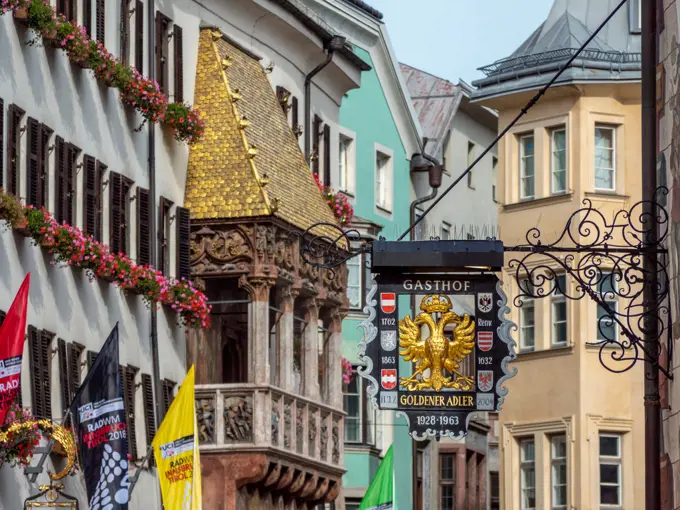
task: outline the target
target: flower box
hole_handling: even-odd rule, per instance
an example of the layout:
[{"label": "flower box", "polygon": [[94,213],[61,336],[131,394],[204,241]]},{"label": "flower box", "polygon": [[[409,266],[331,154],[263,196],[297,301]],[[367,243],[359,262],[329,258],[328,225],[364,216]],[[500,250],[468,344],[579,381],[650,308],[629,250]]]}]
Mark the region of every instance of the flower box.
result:
[{"label": "flower box", "polygon": [[55,247],[55,243],[54,239],[50,238],[42,238],[39,242],[40,245],[45,248],[51,248]]},{"label": "flower box", "polygon": [[103,271],[102,271],[97,274],[97,277],[102,280],[110,283],[114,281],[115,279],[112,272],[113,271],[107,270]]},{"label": "flower box", "polygon": [[12,231],[16,233],[25,237],[31,237],[32,235],[29,229],[28,228],[28,223],[27,221],[23,221],[18,224],[12,228]]},{"label": "flower box", "polygon": [[90,69],[90,63],[86,60],[74,60],[73,63],[77,66],[83,69]]},{"label": "flower box", "polygon": [[43,31],[41,35],[44,46],[49,46],[55,48],[61,48],[61,45],[58,36],[56,28],[51,28],[51,29]]},{"label": "flower box", "polygon": [[127,292],[137,295],[141,295],[143,292],[139,287],[133,284],[125,284],[127,285],[123,285],[123,289]]},{"label": "flower box", "polygon": [[28,25],[29,15],[29,9],[28,5],[23,5],[16,8],[13,12],[14,19],[19,22],[25,25]]}]

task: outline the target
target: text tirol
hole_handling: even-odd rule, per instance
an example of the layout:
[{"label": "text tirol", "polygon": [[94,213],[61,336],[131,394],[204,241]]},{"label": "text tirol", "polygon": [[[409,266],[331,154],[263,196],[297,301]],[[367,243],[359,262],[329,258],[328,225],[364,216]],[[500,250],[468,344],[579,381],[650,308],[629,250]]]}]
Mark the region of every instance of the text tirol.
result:
[{"label": "text tirol", "polygon": [[475,400],[473,395],[440,395],[435,394],[431,395],[413,394],[400,394],[399,401],[401,406],[416,407],[450,407],[475,408]]}]

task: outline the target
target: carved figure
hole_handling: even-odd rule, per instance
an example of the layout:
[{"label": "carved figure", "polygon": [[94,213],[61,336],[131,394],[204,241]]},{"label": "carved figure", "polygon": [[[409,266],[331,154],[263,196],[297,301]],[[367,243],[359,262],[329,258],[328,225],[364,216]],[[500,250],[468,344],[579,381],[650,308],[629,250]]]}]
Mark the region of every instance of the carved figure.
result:
[{"label": "carved figure", "polygon": [[[458,372],[462,361],[474,350],[475,340],[475,325],[468,313],[462,317],[451,311],[452,303],[446,295],[429,295],[424,297],[421,303],[421,312],[413,321],[408,315],[399,321],[399,345],[402,349],[399,353],[407,362],[416,361],[416,367],[414,372],[409,378],[401,377],[400,385],[411,391],[426,389],[433,389],[438,392],[443,388],[450,388],[466,391],[473,389],[474,380]],[[445,325],[452,323],[456,325],[452,340],[447,339],[444,332]],[[422,341],[420,325],[428,325],[431,335]],[[432,315],[437,312],[443,314],[437,323]],[[443,369],[457,378],[446,376]],[[424,372],[429,369],[430,377],[425,377]]]}]

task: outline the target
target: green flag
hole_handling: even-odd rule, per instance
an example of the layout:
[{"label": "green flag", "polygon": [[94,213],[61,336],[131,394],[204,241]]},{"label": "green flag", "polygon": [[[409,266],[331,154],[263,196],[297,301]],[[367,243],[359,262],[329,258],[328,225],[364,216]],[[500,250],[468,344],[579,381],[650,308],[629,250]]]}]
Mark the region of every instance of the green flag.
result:
[{"label": "green flag", "polygon": [[374,478],[365,495],[360,505],[359,510],[393,510],[393,461],[392,444],[383,459]]}]

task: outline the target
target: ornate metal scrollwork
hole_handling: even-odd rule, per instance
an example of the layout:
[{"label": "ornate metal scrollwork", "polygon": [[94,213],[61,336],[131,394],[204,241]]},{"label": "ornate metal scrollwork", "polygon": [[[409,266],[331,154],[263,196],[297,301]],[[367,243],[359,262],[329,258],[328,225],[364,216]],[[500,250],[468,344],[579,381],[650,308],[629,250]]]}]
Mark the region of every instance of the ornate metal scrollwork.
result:
[{"label": "ornate metal scrollwork", "polygon": [[[570,215],[561,234],[552,243],[545,243],[539,228],[533,228],[526,233],[526,244],[505,248],[505,252],[515,252],[524,254],[511,260],[508,265],[515,274],[519,291],[514,299],[515,306],[521,307],[526,300],[550,297],[562,297],[576,301],[588,296],[598,305],[598,327],[591,332],[594,338],[588,345],[598,346],[601,364],[610,371],[618,373],[627,371],[646,355],[659,360],[660,343],[668,331],[670,309],[667,302],[669,295],[668,254],[665,244],[669,230],[669,216],[658,197],[668,195],[668,188],[659,188],[653,200],[638,202],[628,209],[616,212],[610,221],[605,213],[595,208],[589,198],[583,201],[584,206]],[[650,285],[654,285],[655,300],[649,303],[643,290]],[[653,255],[654,267],[645,266],[642,259],[649,254]],[[576,282],[571,286],[561,277],[562,273],[568,275]],[[668,375],[666,368],[659,365],[660,370]],[[650,320],[658,325],[652,329]]]},{"label": "ornate metal scrollwork", "polygon": [[367,246],[360,244],[361,236],[358,230],[354,229],[346,230],[335,224],[322,222],[314,224],[300,234],[296,234],[300,237],[300,255],[305,262],[313,267],[325,269],[331,271],[351,258],[367,251]]}]

